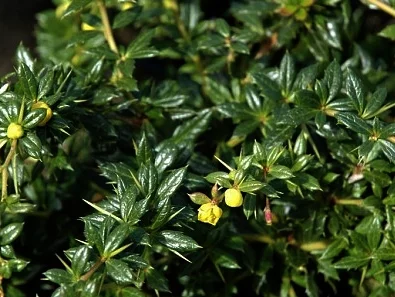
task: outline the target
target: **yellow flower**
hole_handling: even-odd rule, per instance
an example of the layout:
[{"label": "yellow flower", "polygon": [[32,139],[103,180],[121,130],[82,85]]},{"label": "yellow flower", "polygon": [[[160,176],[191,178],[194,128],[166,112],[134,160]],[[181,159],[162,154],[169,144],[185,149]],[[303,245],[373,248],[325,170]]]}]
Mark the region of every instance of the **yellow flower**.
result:
[{"label": "yellow flower", "polygon": [[97,30],[97,28],[88,24],[88,23],[83,22],[81,25],[81,30],[86,31],[92,31]]},{"label": "yellow flower", "polygon": [[228,206],[233,207],[238,207],[242,205],[243,203],[243,197],[241,193],[238,189],[230,188],[225,191],[225,202]]},{"label": "yellow flower", "polygon": [[218,222],[219,219],[222,215],[222,209],[216,205],[210,202],[208,203],[202,204],[198,210],[198,220],[202,222],[208,223],[214,225]]},{"label": "yellow flower", "polygon": [[178,11],[178,5],[176,1],[174,0],[162,0],[163,6],[167,9],[175,11]]}]

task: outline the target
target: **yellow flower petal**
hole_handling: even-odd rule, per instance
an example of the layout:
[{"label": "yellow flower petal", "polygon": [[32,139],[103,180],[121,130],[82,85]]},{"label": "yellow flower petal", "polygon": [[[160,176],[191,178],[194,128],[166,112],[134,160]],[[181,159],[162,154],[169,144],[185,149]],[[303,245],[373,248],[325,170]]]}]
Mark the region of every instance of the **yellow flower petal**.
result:
[{"label": "yellow flower petal", "polygon": [[200,206],[198,210],[198,220],[202,222],[207,223],[214,225],[218,222],[219,219],[222,215],[222,209],[220,208],[216,205],[210,202]]}]

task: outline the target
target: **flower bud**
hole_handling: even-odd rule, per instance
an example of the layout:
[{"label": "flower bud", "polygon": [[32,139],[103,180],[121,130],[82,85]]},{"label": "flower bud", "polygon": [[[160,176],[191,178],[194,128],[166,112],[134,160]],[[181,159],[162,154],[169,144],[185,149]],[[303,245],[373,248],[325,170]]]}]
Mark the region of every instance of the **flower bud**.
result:
[{"label": "flower bud", "polygon": [[232,189],[227,189],[225,192],[225,202],[228,206],[233,207],[238,207],[242,205],[243,203],[243,197],[241,193],[238,189],[230,188]]},{"label": "flower bud", "polygon": [[10,123],[7,129],[7,137],[10,139],[17,139],[21,138],[24,134],[24,133],[23,129],[21,125],[16,123]]},{"label": "flower bud", "polygon": [[272,214],[270,208],[265,207],[264,212],[266,223],[268,225],[272,225]]},{"label": "flower bud", "polygon": [[213,198],[217,198],[219,195],[218,187],[217,183],[215,183],[212,188],[211,191],[211,197]]},{"label": "flower bud", "polygon": [[268,198],[266,198],[266,205],[264,209],[264,213],[265,219],[267,225],[272,225],[272,213],[270,207],[270,202]]},{"label": "flower bud", "polygon": [[42,126],[43,126],[52,118],[53,112],[52,114],[52,109],[49,107],[47,103],[41,101],[37,101],[39,102],[35,102],[32,106],[32,109],[40,109],[38,108],[45,109],[46,111],[46,115],[44,119],[37,125]]}]

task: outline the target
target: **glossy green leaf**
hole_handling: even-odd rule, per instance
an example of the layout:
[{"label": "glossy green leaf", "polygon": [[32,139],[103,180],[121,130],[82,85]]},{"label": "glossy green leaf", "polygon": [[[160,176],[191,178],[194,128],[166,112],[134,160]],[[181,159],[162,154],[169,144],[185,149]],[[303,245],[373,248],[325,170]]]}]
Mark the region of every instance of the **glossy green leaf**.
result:
[{"label": "glossy green leaf", "polygon": [[253,73],[252,75],[254,83],[258,84],[257,85],[260,89],[262,95],[267,98],[273,100],[277,101],[283,98],[282,97],[282,96],[278,86],[275,82],[265,75],[263,74]]},{"label": "glossy green leaf", "polygon": [[168,281],[162,273],[157,270],[153,269],[149,269],[145,272],[147,283],[147,284],[150,288],[163,292],[170,292],[169,290],[169,286]]},{"label": "glossy green leaf", "polygon": [[345,81],[346,91],[347,94],[351,100],[353,104],[356,111],[360,114],[362,113],[365,105],[365,94],[361,80],[355,73],[353,70],[349,69],[348,70]]},{"label": "glossy green leaf", "polygon": [[122,11],[115,16],[112,27],[115,29],[121,28],[126,26],[135,21],[137,18],[142,9],[142,6],[135,6],[130,9],[123,11]]},{"label": "glossy green leaf", "polygon": [[72,269],[75,276],[80,277],[85,271],[89,258],[89,254],[90,250],[88,246],[82,246],[78,247],[74,254],[71,265],[71,269]]},{"label": "glossy green leaf", "polygon": [[122,258],[122,261],[126,262],[130,264],[131,268],[136,269],[142,269],[149,268],[149,263],[140,256],[137,254],[132,254]]},{"label": "glossy green leaf", "polygon": [[172,196],[181,184],[181,183],[185,176],[187,168],[183,167],[184,168],[177,169],[173,171],[172,170],[161,183],[158,188],[157,193],[159,199],[163,200],[168,198]]},{"label": "glossy green leaf", "polygon": [[381,148],[385,155],[389,160],[390,162],[395,163],[395,143],[390,142],[390,141],[379,139],[379,141],[378,142]]},{"label": "glossy green leaf", "polygon": [[384,247],[377,249],[374,253],[375,257],[376,257],[381,260],[395,260],[395,255],[392,248],[388,248]]},{"label": "glossy green leaf", "polygon": [[370,117],[375,115],[375,114],[382,106],[387,96],[387,90],[384,88],[380,87],[376,89],[376,90],[372,95],[367,102],[365,109],[362,115],[362,118],[370,118]]},{"label": "glossy green leaf", "polygon": [[137,288],[133,287],[124,287],[126,288],[122,288],[119,292],[119,296],[118,294],[117,297],[146,297],[146,294]]},{"label": "glossy green leaf", "polygon": [[152,104],[155,106],[161,107],[164,108],[173,108],[181,105],[186,101],[187,97],[187,96],[179,94],[176,95],[167,97],[155,100],[152,100]]},{"label": "glossy green leaf", "polygon": [[386,174],[382,172],[374,171],[368,171],[364,172],[364,177],[369,181],[373,183],[377,183],[378,184],[382,187],[386,187],[391,184],[391,178]]},{"label": "glossy green leaf", "polygon": [[383,264],[380,260],[374,259],[373,259],[371,263],[371,267],[370,270],[367,271],[367,277],[371,277],[372,276],[383,285],[385,285],[386,280],[385,269]]},{"label": "glossy green leaf", "polygon": [[306,292],[309,297],[318,297],[319,295],[319,289],[317,284],[312,273],[308,273],[310,274],[306,274]]},{"label": "glossy green leaf", "polygon": [[152,163],[146,163],[146,166],[145,164],[141,164],[141,166],[138,172],[138,179],[142,187],[144,195],[148,196],[152,194],[155,190],[157,185],[158,179],[158,174],[155,167]]},{"label": "glossy green leaf", "polygon": [[294,176],[292,172],[288,167],[281,165],[273,165],[275,166],[271,166],[268,173],[275,178],[284,179],[288,179],[293,177]]},{"label": "glossy green leaf", "polygon": [[206,91],[208,96],[215,105],[218,105],[226,102],[230,102],[234,100],[233,99],[232,95],[227,87],[223,84],[213,79],[207,78],[206,81],[207,85],[206,87]]},{"label": "glossy green leaf", "polygon": [[192,119],[184,123],[176,129],[173,136],[172,143],[185,143],[192,142],[202,133],[206,130],[211,120],[212,113],[210,109],[205,109],[198,113],[198,115]]},{"label": "glossy green leaf", "polygon": [[320,101],[318,97],[315,92],[308,90],[300,90],[295,93],[295,102],[298,106],[311,108],[315,109],[319,109],[320,105]]},{"label": "glossy green leaf", "polygon": [[239,186],[239,190],[243,192],[251,193],[257,191],[265,186],[265,184],[259,181],[253,180],[249,180],[242,182]]},{"label": "glossy green leaf", "polygon": [[295,67],[294,62],[290,54],[287,52],[282,59],[280,64],[279,75],[279,79],[281,88],[285,95],[287,96],[289,95],[292,88],[296,73],[295,72]]},{"label": "glossy green leaf", "polygon": [[325,71],[324,82],[325,80],[328,91],[328,96],[326,102],[327,104],[331,101],[336,97],[340,90],[342,86],[342,79],[343,81],[341,69],[339,63],[335,60],[336,61],[332,61]]},{"label": "glossy green leaf", "polygon": [[37,88],[38,88],[36,79],[30,68],[25,64],[24,63],[20,63],[18,69],[18,78],[25,96],[30,100],[36,100],[37,98]]},{"label": "glossy green leaf", "polygon": [[19,147],[28,155],[32,157],[37,159],[41,159],[42,153],[42,144],[40,140],[34,133],[30,132],[28,132],[24,137],[19,140]]},{"label": "glossy green leaf", "polygon": [[331,243],[329,245],[324,251],[320,258],[321,259],[328,259],[332,258],[336,256],[344,249],[348,246],[348,243],[346,239],[344,238],[337,238]]},{"label": "glossy green leaf", "polygon": [[20,43],[17,48],[15,56],[18,63],[23,63],[29,67],[30,69],[34,69],[34,59],[29,50],[22,44],[24,43]]},{"label": "glossy green leaf", "polygon": [[70,5],[68,6],[66,11],[63,13],[63,17],[73,14],[79,11],[92,2],[94,0],[72,0]]},{"label": "glossy green leaf", "polygon": [[293,181],[297,184],[301,186],[306,189],[310,190],[311,191],[322,190],[318,181],[315,177],[309,174],[301,172],[298,173],[294,175],[296,176],[291,180]]},{"label": "glossy green leaf", "polygon": [[167,198],[161,200],[160,203],[160,208],[157,213],[155,217],[153,218],[153,222],[151,227],[152,229],[156,229],[162,227],[168,220],[170,216],[171,212],[171,204],[170,199],[169,197],[165,197]]},{"label": "glossy green leaf", "polygon": [[114,228],[106,239],[104,245],[104,249],[103,254],[107,255],[112,253],[114,251],[121,246],[121,245],[129,235],[129,225],[125,223]]},{"label": "glossy green leaf", "polygon": [[185,235],[180,232],[168,230],[167,230],[159,232],[156,236],[155,234],[155,239],[160,243],[167,247],[167,248],[181,252],[185,252],[195,250],[201,247],[190,237]]},{"label": "glossy green leaf", "polygon": [[132,216],[137,196],[138,196],[138,190],[136,186],[129,186],[123,193],[119,193],[120,197],[120,210],[121,216],[124,221],[129,221],[134,220]]},{"label": "glossy green leaf", "polygon": [[110,259],[105,262],[107,272],[110,277],[117,283],[121,285],[125,285],[130,284],[133,282],[134,278],[133,274],[131,270],[125,262],[120,260],[114,259]]},{"label": "glossy green leaf", "polygon": [[155,162],[155,166],[157,169],[158,173],[161,173],[166,169],[172,165],[179,155],[179,149],[173,145],[169,143],[170,144],[160,147],[160,150],[156,153]]},{"label": "glossy green leaf", "polygon": [[336,269],[353,269],[361,267],[367,265],[369,261],[369,258],[358,257],[352,256],[347,256],[345,257],[333,264]]},{"label": "glossy green leaf", "polygon": [[14,241],[21,233],[23,228],[24,223],[12,223],[7,225],[0,230],[0,245],[7,245]]},{"label": "glossy green leaf", "polygon": [[190,196],[191,201],[195,203],[196,204],[200,205],[205,204],[211,202],[211,200],[208,196],[204,194],[199,192],[194,192],[196,193],[188,194],[189,198]]},{"label": "glossy green leaf", "polygon": [[46,114],[46,109],[42,108],[38,108],[40,109],[35,109],[30,111],[25,117],[23,120],[22,124],[24,128],[29,129],[33,128],[36,126],[45,118]]},{"label": "glossy green leaf", "polygon": [[337,271],[333,266],[333,264],[328,260],[319,260],[318,265],[318,271],[323,274],[327,278],[331,278],[335,280],[339,280],[340,279]]},{"label": "glossy green leaf", "polygon": [[319,72],[318,65],[319,64],[314,64],[306,67],[300,70],[296,76],[293,86],[294,90],[306,89],[312,86],[313,86],[314,82],[317,77]]},{"label": "glossy green leaf", "polygon": [[372,133],[372,127],[367,123],[356,115],[352,113],[341,112],[341,113],[336,114],[336,117],[339,121],[340,122],[345,125],[349,128],[358,133],[369,135]]},{"label": "glossy green leaf", "polygon": [[212,251],[212,254],[213,260],[216,265],[226,268],[231,269],[240,269],[241,267],[238,263],[236,257],[230,253],[224,250],[216,249]]},{"label": "glossy green leaf", "polygon": [[229,37],[230,33],[230,28],[226,21],[223,19],[216,19],[215,22],[215,27],[219,34],[223,36],[224,37]]},{"label": "glossy green leaf", "polygon": [[213,172],[207,175],[205,178],[207,181],[213,184],[217,183],[221,186],[225,187],[226,188],[231,188],[232,186],[230,182],[229,181],[229,177],[228,173],[227,173],[219,171],[217,172]]},{"label": "glossy green leaf", "polygon": [[377,217],[375,217],[372,222],[372,223],[369,227],[369,232],[368,230],[367,236],[368,244],[371,250],[374,251],[378,246],[381,240],[382,235],[381,222],[379,218]]},{"label": "glossy green leaf", "polygon": [[246,194],[244,198],[243,206],[243,210],[244,214],[247,219],[248,220],[256,211],[256,195]]},{"label": "glossy green leaf", "polygon": [[49,280],[60,285],[63,284],[67,284],[71,282],[71,275],[64,270],[60,269],[50,269],[44,273],[45,277]]},{"label": "glossy green leaf", "polygon": [[391,25],[386,26],[383,30],[379,32],[379,35],[386,38],[393,40],[395,40],[395,24],[391,24]]},{"label": "glossy green leaf", "polygon": [[383,139],[393,136],[395,136],[395,123],[393,123],[385,126],[380,132],[380,138]]},{"label": "glossy green leaf", "polygon": [[156,56],[158,53],[158,51],[148,45],[152,42],[151,41],[155,34],[155,30],[149,30],[142,33],[133,40],[128,47],[126,51],[125,57],[129,59],[132,59],[147,58]]},{"label": "glossy green leaf", "polygon": [[138,145],[137,150],[137,155],[136,153],[137,161],[141,164],[145,164],[150,162],[152,158],[152,151],[150,147],[149,146],[148,141],[145,135],[144,133]]},{"label": "glossy green leaf", "polygon": [[369,253],[371,252],[370,248],[368,244],[366,236],[357,232],[353,231],[350,233],[350,237],[352,241],[352,243],[360,250]]}]

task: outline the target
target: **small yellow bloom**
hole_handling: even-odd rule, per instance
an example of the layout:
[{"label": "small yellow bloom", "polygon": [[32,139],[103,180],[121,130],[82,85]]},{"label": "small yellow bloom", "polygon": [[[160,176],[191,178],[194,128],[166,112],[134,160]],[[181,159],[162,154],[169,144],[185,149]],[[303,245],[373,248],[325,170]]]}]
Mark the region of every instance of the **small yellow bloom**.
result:
[{"label": "small yellow bloom", "polygon": [[7,137],[10,139],[17,139],[21,138],[24,134],[24,133],[23,129],[21,125],[16,123],[10,123],[7,130]]},{"label": "small yellow bloom", "polygon": [[58,6],[57,7],[55,13],[56,17],[60,19],[62,16],[66,11],[68,7],[71,3],[71,1],[66,1],[62,3]]},{"label": "small yellow bloom", "polygon": [[238,189],[230,188],[225,191],[225,202],[228,206],[233,207],[238,207],[242,205],[243,203],[243,197],[241,193]]},{"label": "small yellow bloom", "polygon": [[130,2],[123,2],[124,3],[121,3],[120,8],[122,11],[129,10],[127,9],[133,8],[134,4]]},{"label": "small yellow bloom", "polygon": [[178,5],[176,1],[174,0],[162,0],[163,6],[167,9],[175,11],[178,11]]},{"label": "small yellow bloom", "polygon": [[86,31],[92,31],[97,30],[97,28],[88,24],[88,23],[83,22],[81,25],[81,30]]},{"label": "small yellow bloom", "polygon": [[202,222],[208,223],[214,225],[218,222],[219,219],[222,215],[222,209],[216,205],[210,202],[208,203],[202,204],[198,210],[198,220]]}]

